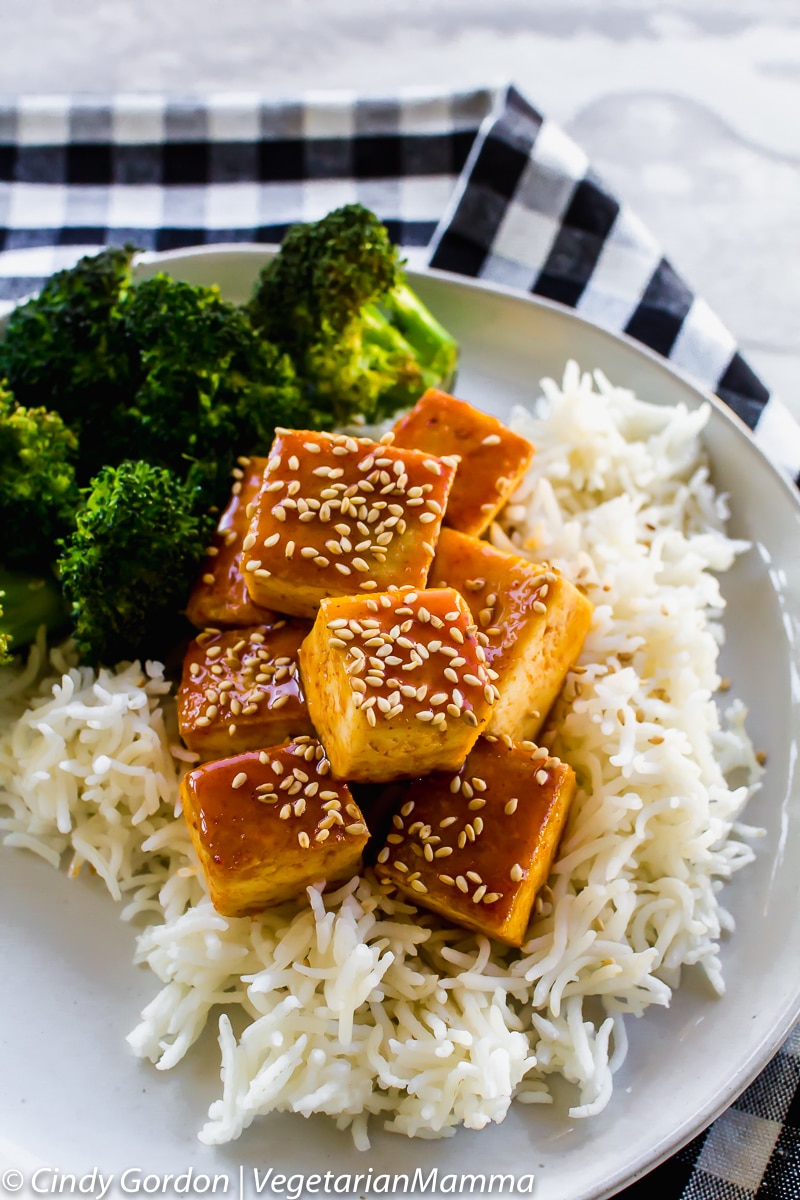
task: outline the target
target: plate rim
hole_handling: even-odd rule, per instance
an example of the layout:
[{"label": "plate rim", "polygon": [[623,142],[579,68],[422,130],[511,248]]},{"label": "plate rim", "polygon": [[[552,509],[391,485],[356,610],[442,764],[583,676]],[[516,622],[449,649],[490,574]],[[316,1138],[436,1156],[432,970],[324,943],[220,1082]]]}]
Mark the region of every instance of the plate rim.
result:
[{"label": "plate rim", "polygon": [[[498,283],[420,265],[406,267],[406,273],[412,281],[416,277],[432,278],[445,284],[469,291],[500,296],[533,308],[549,311],[559,318],[593,330],[613,343],[621,343],[646,361],[650,367],[678,381],[693,393],[699,404],[707,403],[727,422],[747,445],[749,453],[756,452],[800,518],[800,491],[787,474],[769,458],[746,423],[722,400],[685,370],[630,336],[559,302]],[[665,1140],[655,1154],[630,1164],[597,1189],[574,1194],[574,1200],[606,1200],[622,1188],[638,1181],[672,1156],[729,1108],[772,1059],[800,1017],[800,994],[799,990],[792,1001],[786,1001],[782,1018],[773,1028],[772,1035],[739,1066],[725,1092],[712,1098],[699,1114],[695,1112],[680,1125],[673,1135]],[[158,267],[200,257],[212,260],[229,254],[264,261],[276,252],[277,246],[270,243],[231,242],[189,246],[163,251],[143,251],[134,257],[134,274],[138,265]],[[5,321],[0,318],[0,336]]]},{"label": "plate rim", "polygon": [[[728,421],[767,465],[785,490],[794,506],[800,511],[800,490],[786,473],[766,454],[750,428],[738,414],[707,386],[694,377],[691,373],[628,334],[587,315],[564,303],[504,284],[423,265],[404,267],[406,276],[429,278],[460,287],[502,297],[548,311],[597,332],[615,342],[620,343],[642,356],[655,368],[678,380]],[[240,254],[244,257],[269,259],[279,251],[278,243],[220,242],[181,247],[162,251],[142,251],[134,257],[133,266],[177,262],[192,258]]]}]

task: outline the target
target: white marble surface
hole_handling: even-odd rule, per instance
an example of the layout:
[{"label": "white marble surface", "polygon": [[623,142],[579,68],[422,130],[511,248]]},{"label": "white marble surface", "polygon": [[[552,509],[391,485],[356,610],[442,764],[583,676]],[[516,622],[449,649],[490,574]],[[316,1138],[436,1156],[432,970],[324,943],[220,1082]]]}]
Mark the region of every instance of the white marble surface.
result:
[{"label": "white marble surface", "polygon": [[654,230],[672,261],[731,328],[754,366],[800,418],[800,0],[793,0],[395,0],[163,0],[0,0],[0,91],[259,90],[278,95],[329,87],[383,93],[412,83],[458,87],[512,79],[541,110],[558,119],[587,152],[596,167]]}]

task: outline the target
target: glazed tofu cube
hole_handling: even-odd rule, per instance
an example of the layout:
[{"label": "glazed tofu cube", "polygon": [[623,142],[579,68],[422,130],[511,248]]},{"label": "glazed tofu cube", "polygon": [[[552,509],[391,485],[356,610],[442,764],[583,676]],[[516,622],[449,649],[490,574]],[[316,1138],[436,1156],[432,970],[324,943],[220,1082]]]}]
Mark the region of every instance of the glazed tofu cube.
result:
[{"label": "glazed tofu cube", "polygon": [[459,766],[488,722],[494,695],[469,609],[461,596],[451,589],[415,591],[407,589],[371,597],[357,596],[324,600],[310,635],[300,649],[300,664],[312,721],[330,759],[335,776],[359,782],[379,783]]},{"label": "glazed tofu cube", "polygon": [[273,625],[224,631],[208,629],[190,644],[184,660],[182,681],[176,698],[180,733],[187,746],[205,758],[227,756],[241,751],[279,744],[294,736],[314,734],[298,670],[298,651],[310,628],[309,623],[293,620],[282,620]]},{"label": "glazed tofu cube", "polygon": [[508,745],[500,740],[481,738],[459,772],[439,773],[411,783],[393,817],[393,829],[377,856],[376,873],[382,881],[391,882],[417,903],[461,925],[519,947],[524,941],[536,892],[547,880],[575,789],[573,769],[529,743]]},{"label": "glazed tofu cube", "polygon": [[248,593],[241,571],[242,545],[250,524],[248,509],[260,491],[267,459],[262,457],[243,458],[239,462],[230,500],[220,519],[186,608],[186,616],[196,628],[217,627],[241,627],[270,623],[277,615],[254,602]]},{"label": "glazed tofu cube", "polygon": [[388,443],[312,432],[278,430],[245,542],[242,570],[253,601],[291,614],[313,618],[324,597],[384,591],[391,586],[425,586],[456,464],[421,452],[396,449]]},{"label": "glazed tofu cube", "polygon": [[363,850],[370,834],[346,784],[330,781],[329,764],[319,743],[307,737],[276,747],[207,763],[187,773],[181,784],[183,810],[212,901],[219,913],[231,917],[247,916],[296,896],[314,882],[345,882],[360,870]]},{"label": "glazed tofu cube", "polygon": [[445,525],[475,536],[483,532],[512,495],[530,463],[535,448],[528,441],[510,430],[498,420],[467,403],[437,389],[428,389],[410,412],[399,419],[394,428],[396,447],[411,447],[439,456],[459,455],[460,461],[445,513]]},{"label": "glazed tofu cube", "polygon": [[579,656],[591,624],[593,607],[583,594],[559,574],[539,564],[500,551],[485,542],[448,529],[442,531],[430,577],[432,586],[449,586],[458,590],[467,601],[479,630],[479,639],[483,643],[490,675],[499,692],[486,732],[506,736],[518,741],[536,737],[561,688],[567,674]]}]

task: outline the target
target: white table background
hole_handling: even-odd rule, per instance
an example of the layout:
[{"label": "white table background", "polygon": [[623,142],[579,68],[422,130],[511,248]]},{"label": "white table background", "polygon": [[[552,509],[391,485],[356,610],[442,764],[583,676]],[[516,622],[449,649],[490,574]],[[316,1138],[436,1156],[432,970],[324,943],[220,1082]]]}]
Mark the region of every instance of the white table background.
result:
[{"label": "white table background", "polygon": [[537,107],[559,121],[587,152],[597,170],[651,227],[675,266],[728,324],[753,366],[800,418],[800,0],[405,0],[76,0],[0,0],[0,92],[260,90],[276,96],[332,87],[383,94],[406,85],[457,87],[514,81]]}]

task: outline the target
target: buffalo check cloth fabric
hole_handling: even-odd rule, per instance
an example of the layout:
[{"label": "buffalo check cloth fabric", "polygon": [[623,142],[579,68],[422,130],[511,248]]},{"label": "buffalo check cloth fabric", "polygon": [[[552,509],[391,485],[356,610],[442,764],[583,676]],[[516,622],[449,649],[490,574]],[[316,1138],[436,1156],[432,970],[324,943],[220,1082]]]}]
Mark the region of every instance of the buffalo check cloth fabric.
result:
[{"label": "buffalo check cloth fabric", "polygon": [[[648,230],[594,172],[583,151],[556,125],[534,109],[512,86],[445,94],[410,92],[390,98],[365,98],[337,93],[279,102],[256,95],[222,94],[200,97],[143,95],[0,97],[0,313],[37,289],[48,275],[106,244],[132,242],[148,252],[222,242],[278,242],[292,222],[319,218],[332,207],[357,200],[376,211],[415,267],[423,264],[511,287],[566,304],[592,320],[640,341],[722,398],[751,429],[767,456],[800,483],[800,428],[744,361],[730,332],[673,268]],[[621,1194],[627,1200],[646,1200],[657,1194],[673,1200],[796,1200],[800,1195],[800,1033],[796,1030],[764,1071],[729,1110],[685,1148]]]},{"label": "buffalo check cloth fabric", "polygon": [[671,266],[645,225],[598,179],[584,153],[559,127],[535,110],[512,86],[448,94],[408,93],[389,99],[332,94],[279,102],[255,95],[217,94],[200,98],[151,95],[0,97],[0,309],[32,291],[51,273],[103,244],[131,242],[149,251],[223,242],[276,242],[292,222],[316,218],[339,204],[358,200],[377,212],[414,265],[424,264],[517,288],[569,305],[586,316],[647,345],[721,397],[746,422],[767,455],[796,480],[800,472],[800,428],[745,363],[730,332]]}]

